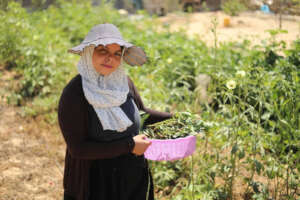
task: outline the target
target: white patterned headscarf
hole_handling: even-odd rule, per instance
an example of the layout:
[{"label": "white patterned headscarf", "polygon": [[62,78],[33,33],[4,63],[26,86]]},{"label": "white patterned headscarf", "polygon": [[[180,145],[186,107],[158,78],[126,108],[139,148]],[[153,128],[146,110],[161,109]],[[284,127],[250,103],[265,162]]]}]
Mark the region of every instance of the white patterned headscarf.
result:
[{"label": "white patterned headscarf", "polygon": [[126,101],[129,90],[128,81],[127,76],[123,67],[122,64],[114,71],[111,74],[104,76],[98,73],[94,68],[92,62],[92,57],[94,49],[94,46],[86,46],[83,50],[80,60],[78,64],[78,71],[82,78],[83,91],[86,99],[91,104],[95,111],[101,123],[104,130],[115,130],[119,132],[123,132],[130,126],[134,123],[130,120],[120,107]]}]

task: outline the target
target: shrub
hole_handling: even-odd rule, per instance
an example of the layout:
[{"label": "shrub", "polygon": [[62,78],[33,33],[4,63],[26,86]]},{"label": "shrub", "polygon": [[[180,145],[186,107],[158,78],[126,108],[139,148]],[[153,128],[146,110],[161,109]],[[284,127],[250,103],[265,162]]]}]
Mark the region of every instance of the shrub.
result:
[{"label": "shrub", "polygon": [[221,7],[222,7],[222,10],[227,14],[232,16],[236,16],[240,14],[239,13],[244,11],[246,10],[246,6],[238,0],[228,0],[224,2]]}]

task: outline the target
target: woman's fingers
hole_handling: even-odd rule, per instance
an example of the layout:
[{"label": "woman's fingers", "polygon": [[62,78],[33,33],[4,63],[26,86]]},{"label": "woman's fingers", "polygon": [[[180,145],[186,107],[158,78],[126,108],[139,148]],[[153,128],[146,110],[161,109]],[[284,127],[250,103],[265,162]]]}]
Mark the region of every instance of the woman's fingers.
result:
[{"label": "woman's fingers", "polygon": [[142,139],[146,140],[147,139],[146,135],[142,134],[140,135],[139,135]]},{"label": "woman's fingers", "polygon": [[151,144],[151,141],[147,140],[147,137],[144,135],[138,135],[134,137],[133,137],[135,144],[134,148],[132,152],[133,153],[137,155],[142,155]]}]

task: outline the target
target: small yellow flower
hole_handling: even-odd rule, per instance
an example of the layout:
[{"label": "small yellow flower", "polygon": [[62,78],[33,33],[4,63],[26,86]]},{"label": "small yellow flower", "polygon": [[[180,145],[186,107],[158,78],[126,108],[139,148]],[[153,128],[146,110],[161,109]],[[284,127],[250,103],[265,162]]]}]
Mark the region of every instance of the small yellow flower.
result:
[{"label": "small yellow flower", "polygon": [[236,74],[237,76],[244,77],[246,76],[246,72],[241,70],[242,71],[237,71]]},{"label": "small yellow flower", "polygon": [[39,36],[38,35],[34,35],[33,38],[33,40],[38,40],[39,38]]},{"label": "small yellow flower", "polygon": [[167,61],[168,64],[170,64],[174,61],[170,58],[168,58]]},{"label": "small yellow flower", "polygon": [[119,9],[118,11],[120,15],[127,15],[128,13],[128,11],[124,9]]},{"label": "small yellow flower", "polygon": [[236,82],[233,80],[229,80],[228,82],[227,80],[226,87],[231,90],[232,90],[236,88]]}]

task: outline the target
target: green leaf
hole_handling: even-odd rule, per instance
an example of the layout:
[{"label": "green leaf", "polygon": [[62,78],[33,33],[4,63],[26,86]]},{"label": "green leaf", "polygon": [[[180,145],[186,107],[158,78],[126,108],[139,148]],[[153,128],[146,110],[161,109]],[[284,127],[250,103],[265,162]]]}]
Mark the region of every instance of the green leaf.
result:
[{"label": "green leaf", "polygon": [[231,154],[235,154],[238,150],[238,144],[234,144],[231,151]]}]

